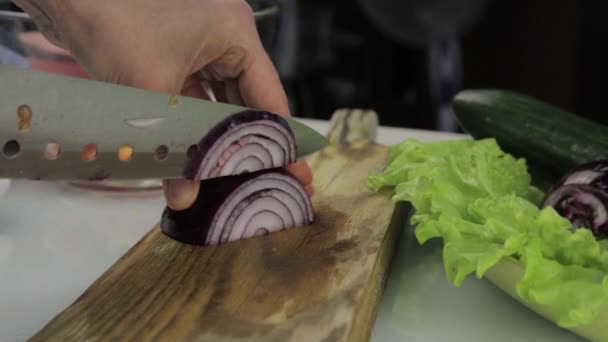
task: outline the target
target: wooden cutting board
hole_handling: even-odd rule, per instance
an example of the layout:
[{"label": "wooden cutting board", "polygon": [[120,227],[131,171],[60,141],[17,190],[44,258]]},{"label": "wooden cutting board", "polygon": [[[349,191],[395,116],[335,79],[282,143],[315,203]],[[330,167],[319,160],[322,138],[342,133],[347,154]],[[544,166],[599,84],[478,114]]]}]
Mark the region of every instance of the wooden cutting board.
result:
[{"label": "wooden cutting board", "polygon": [[334,114],[329,135],[331,145],[308,158],[314,173],[316,222],[313,226],[299,228],[218,246],[205,247],[182,244],[167,237],[156,226],[97,280],[70,306],[53,319],[33,337],[32,341],[67,340],[86,340],[239,341],[368,341],[374,323],[398,234],[404,225],[405,208],[391,202],[390,196],[370,193],[365,186],[365,176],[382,170],[388,161],[388,147],[374,143],[378,119],[374,112],[340,110]]}]

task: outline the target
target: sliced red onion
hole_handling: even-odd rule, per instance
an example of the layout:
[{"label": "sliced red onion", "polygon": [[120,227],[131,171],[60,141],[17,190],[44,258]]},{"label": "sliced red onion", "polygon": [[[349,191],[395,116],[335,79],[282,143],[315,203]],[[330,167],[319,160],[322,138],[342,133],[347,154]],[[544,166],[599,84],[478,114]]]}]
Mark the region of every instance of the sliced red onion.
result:
[{"label": "sliced red onion", "polygon": [[294,176],[280,168],[253,172],[236,176],[209,179],[201,181],[201,190],[194,204],[188,209],[179,212],[165,207],[161,221],[161,229],[167,235],[181,242],[202,245],[215,245],[298,227],[310,224],[314,221],[314,214],[311,202],[303,186]]},{"label": "sliced red onion", "polygon": [[190,155],[190,159],[184,171],[184,178],[202,180],[215,177],[228,176],[285,166],[296,161],[296,148],[293,133],[285,119],[273,113],[252,110],[248,110],[233,115],[224,120],[211,130],[198,144],[198,150]]},{"label": "sliced red onion", "polygon": [[553,206],[559,214],[569,220],[572,224],[572,229],[586,228],[591,230],[596,237],[605,237],[608,233],[608,161],[597,161],[579,166],[564,176],[560,182],[554,186],[544,201],[543,206]]}]

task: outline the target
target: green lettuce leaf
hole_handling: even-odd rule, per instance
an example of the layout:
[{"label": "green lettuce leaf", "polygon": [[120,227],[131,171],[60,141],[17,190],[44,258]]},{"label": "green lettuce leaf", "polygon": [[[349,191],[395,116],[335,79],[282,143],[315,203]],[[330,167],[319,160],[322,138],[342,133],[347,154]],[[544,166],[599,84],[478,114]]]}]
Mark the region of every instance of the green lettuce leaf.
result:
[{"label": "green lettuce leaf", "polygon": [[600,307],[608,301],[608,253],[603,242],[598,242],[588,230],[582,229],[572,232],[570,222],[556,213],[552,208],[539,208],[544,193],[532,186],[525,159],[517,159],[501,150],[494,139],[424,142],[411,139],[390,147],[390,162],[384,171],[366,178],[368,187],[375,191],[388,187],[394,190],[393,201],[410,201],[416,210],[411,219],[417,240],[422,244],[433,238],[441,238],[443,242],[443,257],[446,276],[458,288],[471,273],[480,278],[504,257],[512,256],[519,259],[525,266],[525,275],[518,284],[517,291],[521,298],[547,306],[555,313],[559,325],[567,328],[590,323],[597,315]]}]

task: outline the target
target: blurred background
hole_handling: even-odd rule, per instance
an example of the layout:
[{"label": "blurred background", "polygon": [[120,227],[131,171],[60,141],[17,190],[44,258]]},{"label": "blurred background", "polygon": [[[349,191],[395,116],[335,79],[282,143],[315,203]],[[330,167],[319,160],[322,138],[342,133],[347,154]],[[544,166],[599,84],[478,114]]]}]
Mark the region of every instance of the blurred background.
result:
[{"label": "blurred background", "polygon": [[[259,32],[279,71],[290,100],[293,116],[326,119],[339,107],[358,107],[376,109],[382,125],[453,131],[458,131],[449,106],[450,99],[460,88],[508,88],[532,96],[608,125],[603,90],[608,68],[605,62],[608,58],[608,29],[603,18],[608,8],[608,3],[596,1],[486,0],[324,0],[248,0],[258,15]],[[19,10],[5,0],[0,0],[0,10]]]}]

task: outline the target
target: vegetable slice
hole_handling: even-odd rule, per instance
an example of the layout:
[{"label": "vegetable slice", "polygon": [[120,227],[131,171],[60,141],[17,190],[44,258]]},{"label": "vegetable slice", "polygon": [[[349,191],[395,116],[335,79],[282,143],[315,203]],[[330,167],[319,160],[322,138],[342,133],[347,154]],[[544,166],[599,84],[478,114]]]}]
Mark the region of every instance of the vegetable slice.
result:
[{"label": "vegetable slice", "polygon": [[201,190],[194,204],[188,209],[179,212],[165,207],[161,221],[161,231],[174,239],[185,243],[201,245],[215,245],[260,235],[264,235],[281,230],[289,229],[311,224],[314,220],[314,214],[311,202],[304,188],[294,176],[282,169],[271,169],[234,176],[209,179],[201,181]]},{"label": "vegetable slice", "polygon": [[285,166],[296,161],[296,147],[293,132],[284,118],[272,113],[253,110],[246,110],[226,118],[201,139],[197,148],[189,154],[189,161],[184,170],[184,178],[200,180],[216,177],[228,176]]},{"label": "vegetable slice", "polygon": [[585,228],[590,229],[596,237],[606,237],[608,234],[608,160],[603,160],[584,164],[576,168],[563,177],[562,179],[547,196],[543,203],[544,206],[551,206],[561,215],[567,218],[572,224],[573,229]]}]

